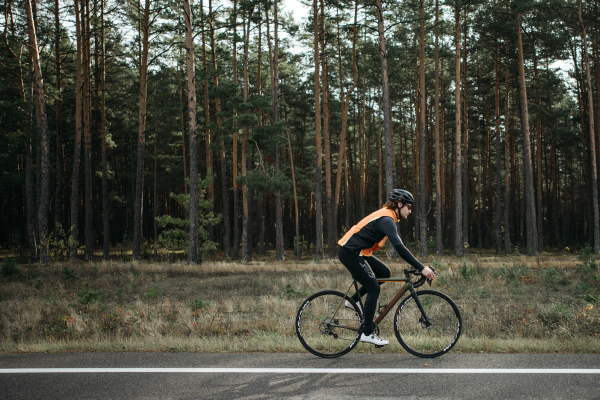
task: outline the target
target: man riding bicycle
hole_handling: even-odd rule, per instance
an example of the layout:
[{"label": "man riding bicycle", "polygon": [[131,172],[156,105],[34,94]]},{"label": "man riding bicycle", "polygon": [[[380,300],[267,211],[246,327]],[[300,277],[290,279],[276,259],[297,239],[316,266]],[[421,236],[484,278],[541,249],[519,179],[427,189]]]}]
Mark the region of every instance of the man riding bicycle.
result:
[{"label": "man riding bicycle", "polygon": [[[388,345],[389,341],[379,338],[373,331],[373,321],[378,299],[380,292],[380,286],[376,278],[388,278],[392,275],[390,269],[372,254],[377,250],[382,248],[388,238],[400,256],[413,267],[421,271],[428,280],[433,280],[435,275],[432,269],[421,264],[404,245],[397,232],[396,224],[400,218],[407,219],[414,203],[414,197],[409,191],[401,189],[393,189],[389,195],[389,201],[380,209],[367,216],[354,226],[339,240],[338,257],[342,263],[362,286],[359,291],[360,296],[368,295],[364,304],[364,329],[360,341],[374,344],[378,346]],[[346,307],[353,308],[350,302],[346,301]],[[359,307],[356,293],[353,297]]]}]

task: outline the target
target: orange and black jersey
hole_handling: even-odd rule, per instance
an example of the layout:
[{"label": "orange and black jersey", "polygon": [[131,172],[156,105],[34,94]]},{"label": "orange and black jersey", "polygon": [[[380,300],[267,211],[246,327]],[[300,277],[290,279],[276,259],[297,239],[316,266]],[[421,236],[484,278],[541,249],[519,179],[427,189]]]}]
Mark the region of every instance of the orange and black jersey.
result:
[{"label": "orange and black jersey", "polygon": [[417,269],[422,270],[424,267],[412,254],[404,245],[397,232],[396,224],[397,218],[395,211],[386,208],[382,208],[367,216],[356,225],[351,228],[338,243],[352,253],[358,255],[365,257],[369,257],[375,251],[382,248],[388,238],[399,254],[404,260]]}]

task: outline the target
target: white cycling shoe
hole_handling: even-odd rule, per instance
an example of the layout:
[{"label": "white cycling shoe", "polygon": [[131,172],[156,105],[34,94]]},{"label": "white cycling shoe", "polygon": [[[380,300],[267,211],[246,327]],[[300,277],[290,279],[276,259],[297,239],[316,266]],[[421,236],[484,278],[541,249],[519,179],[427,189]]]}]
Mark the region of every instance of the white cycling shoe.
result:
[{"label": "white cycling shoe", "polygon": [[389,341],[380,338],[374,333],[368,336],[363,333],[361,336],[360,341],[362,342],[371,343],[377,346],[381,346],[388,345]]},{"label": "white cycling shoe", "polygon": [[[351,310],[356,311],[356,310],[352,304],[347,300],[345,302],[345,308],[347,308]],[[356,303],[356,304],[358,308],[358,312],[361,312],[362,314],[362,310],[360,304]]]}]

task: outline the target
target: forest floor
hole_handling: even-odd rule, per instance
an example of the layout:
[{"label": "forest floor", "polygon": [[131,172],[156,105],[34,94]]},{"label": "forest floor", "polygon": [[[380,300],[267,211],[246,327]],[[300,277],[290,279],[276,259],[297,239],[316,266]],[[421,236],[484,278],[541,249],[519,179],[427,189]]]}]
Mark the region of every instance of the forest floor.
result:
[{"label": "forest floor", "polygon": [[[5,258],[0,271],[0,352],[124,351],[273,352],[304,352],[295,334],[294,319],[301,301],[312,293],[325,289],[346,290],[351,282],[349,273],[336,259],[275,262],[273,255],[258,257],[248,264],[219,261],[217,255],[196,267],[181,261],[130,261],[122,251],[109,261],[54,261],[48,266],[15,263],[13,258]],[[465,257],[431,256],[421,260],[439,270],[432,287],[449,295],[457,303],[463,318],[463,334],[453,350],[460,352],[518,352],[600,353],[600,298],[598,270],[592,256],[584,251],[578,255],[567,252],[545,252],[538,257],[516,256],[499,256],[486,252],[472,253]],[[391,341],[382,350],[360,344],[355,352],[404,352],[394,337],[391,314],[381,323],[381,336]],[[382,285],[380,301],[390,300],[399,288],[398,283]],[[392,259],[388,264],[397,277],[408,264]]]}]

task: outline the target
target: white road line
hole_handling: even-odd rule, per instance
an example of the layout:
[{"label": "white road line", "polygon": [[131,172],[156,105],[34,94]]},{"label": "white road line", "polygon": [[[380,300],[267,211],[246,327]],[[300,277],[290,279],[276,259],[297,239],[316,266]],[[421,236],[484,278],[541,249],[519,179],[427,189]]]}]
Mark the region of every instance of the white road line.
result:
[{"label": "white road line", "polygon": [[282,374],[600,374],[600,369],[501,369],[485,368],[479,369],[463,368],[459,369],[441,368],[382,368],[376,369],[358,368],[15,368],[11,369],[0,369],[0,374],[10,374],[79,373],[217,373],[222,374],[229,373]]}]

